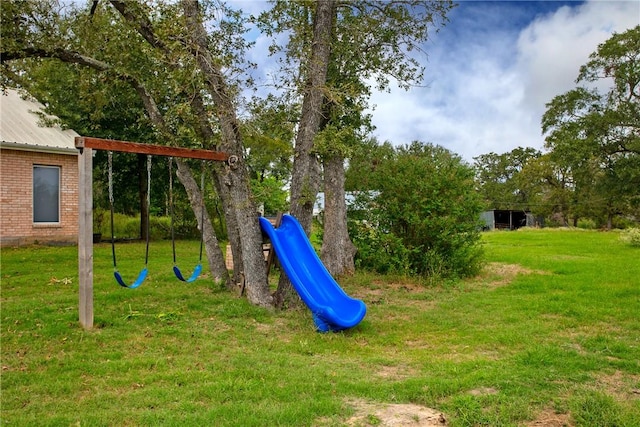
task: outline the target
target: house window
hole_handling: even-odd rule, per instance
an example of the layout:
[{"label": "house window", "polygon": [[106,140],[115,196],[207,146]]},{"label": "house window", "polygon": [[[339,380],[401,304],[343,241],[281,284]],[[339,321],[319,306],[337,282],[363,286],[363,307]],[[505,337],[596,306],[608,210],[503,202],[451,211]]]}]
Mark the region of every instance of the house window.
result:
[{"label": "house window", "polygon": [[34,165],[33,170],[33,223],[60,223],[60,167],[54,166],[38,166]]}]

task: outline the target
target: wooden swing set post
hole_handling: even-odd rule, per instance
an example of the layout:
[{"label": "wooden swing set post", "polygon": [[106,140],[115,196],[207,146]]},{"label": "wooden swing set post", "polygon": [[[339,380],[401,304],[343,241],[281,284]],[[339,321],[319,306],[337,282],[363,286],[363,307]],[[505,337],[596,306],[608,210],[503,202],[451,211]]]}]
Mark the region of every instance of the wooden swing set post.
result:
[{"label": "wooden swing set post", "polygon": [[230,161],[230,156],[226,153],[218,151],[164,146],[88,137],[75,137],[75,146],[79,151],[78,161],[79,181],[78,185],[79,199],[78,259],[79,289],[79,319],[81,326],[85,329],[92,329],[94,320],[93,303],[93,220],[92,167],[93,150],[103,150],[162,156],[218,161]]}]

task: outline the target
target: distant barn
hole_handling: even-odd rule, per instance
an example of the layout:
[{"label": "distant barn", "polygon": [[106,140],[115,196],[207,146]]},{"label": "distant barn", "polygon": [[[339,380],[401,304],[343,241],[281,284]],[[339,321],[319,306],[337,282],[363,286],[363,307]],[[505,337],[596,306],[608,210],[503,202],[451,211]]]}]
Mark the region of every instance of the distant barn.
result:
[{"label": "distant barn", "polygon": [[482,213],[481,218],[484,230],[493,230],[497,229],[502,230],[515,230],[522,227],[536,225],[535,217],[529,211],[517,210],[490,210]]},{"label": "distant barn", "polygon": [[44,107],[34,100],[11,89],[5,89],[0,94],[0,197],[0,246],[15,246],[38,242],[61,243],[76,243],[78,231],[78,163],[74,140],[76,133],[71,130],[65,130],[57,126],[43,126],[40,119]]}]

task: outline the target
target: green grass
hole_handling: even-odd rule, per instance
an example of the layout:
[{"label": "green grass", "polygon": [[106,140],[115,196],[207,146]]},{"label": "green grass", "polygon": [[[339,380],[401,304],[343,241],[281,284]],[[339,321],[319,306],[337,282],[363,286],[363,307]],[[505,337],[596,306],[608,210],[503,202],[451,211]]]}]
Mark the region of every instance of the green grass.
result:
[{"label": "green grass", "polygon": [[[338,334],[316,334],[309,311],[268,312],[214,286],[207,278],[185,285],[172,277],[170,242],[152,242],[148,279],[138,290],[121,289],[113,280],[109,244],[96,245],[94,255],[95,330],[83,331],[77,321],[77,255],[75,247],[33,247],[2,250],[1,327],[1,417],[3,425],[92,425],[340,426],[355,412],[354,399],[377,403],[413,403],[442,410],[451,426],[518,426],[539,418],[541,414],[564,414],[574,426],[640,426],[640,250],[620,241],[616,233],[536,230],[488,233],[483,236],[489,268],[475,279],[427,288],[410,278],[377,276],[363,273],[339,281],[347,292],[366,301],[369,314],[357,328]],[[135,243],[118,245],[119,269],[126,280],[133,280],[142,266],[145,245]],[[188,275],[197,260],[198,241],[179,243],[180,268]],[[379,416],[370,412],[360,425],[383,425]]]}]

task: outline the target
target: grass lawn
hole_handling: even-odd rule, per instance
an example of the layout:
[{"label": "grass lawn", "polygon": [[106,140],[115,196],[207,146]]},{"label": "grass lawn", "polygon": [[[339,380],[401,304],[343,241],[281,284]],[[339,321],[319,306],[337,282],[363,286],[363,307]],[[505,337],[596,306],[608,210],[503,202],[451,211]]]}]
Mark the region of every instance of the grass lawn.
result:
[{"label": "grass lawn", "polygon": [[[317,334],[307,309],[270,313],[215,287],[207,278],[185,285],[172,277],[170,242],[152,242],[148,280],[137,290],[122,289],[113,280],[109,244],[94,246],[95,329],[84,332],[77,321],[77,249],[73,247],[34,247],[1,250],[1,425],[86,425],[301,426],[384,425],[394,420],[404,425],[431,425],[422,409],[433,408],[439,416],[433,425],[470,426],[640,426],[640,249],[619,242],[618,233],[552,230],[484,233],[487,267],[480,277],[430,288],[411,278],[378,276],[362,273],[339,280],[345,291],[366,301],[369,313],[358,327],[342,333]],[[118,249],[120,273],[128,280],[134,280],[144,259],[144,244],[120,244]],[[197,258],[198,242],[179,242],[180,267],[187,276]]]}]

